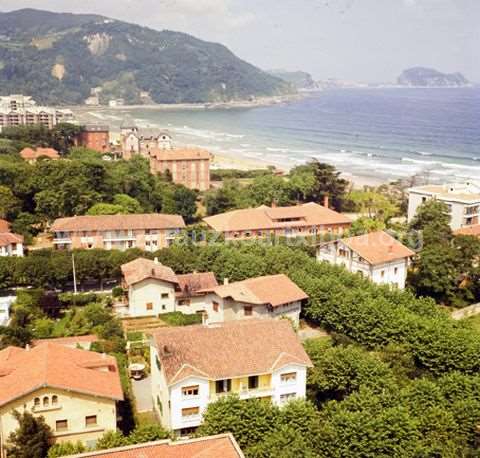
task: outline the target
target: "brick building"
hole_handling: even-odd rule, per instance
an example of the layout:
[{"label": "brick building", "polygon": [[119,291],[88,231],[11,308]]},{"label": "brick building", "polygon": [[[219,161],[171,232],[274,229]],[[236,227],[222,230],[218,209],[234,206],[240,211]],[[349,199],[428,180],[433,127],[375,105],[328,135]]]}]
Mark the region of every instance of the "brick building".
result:
[{"label": "brick building", "polygon": [[110,151],[110,141],[109,126],[103,125],[85,125],[77,138],[77,145],[83,147],[97,151],[102,153]]}]

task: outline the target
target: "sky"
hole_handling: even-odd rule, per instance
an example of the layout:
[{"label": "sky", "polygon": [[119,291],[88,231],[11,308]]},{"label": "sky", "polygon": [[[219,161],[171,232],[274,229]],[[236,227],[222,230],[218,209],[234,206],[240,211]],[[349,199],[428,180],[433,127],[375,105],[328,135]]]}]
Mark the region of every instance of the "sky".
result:
[{"label": "sky", "polygon": [[336,78],[355,81],[384,82],[394,81],[404,69],[414,66],[432,67],[444,72],[462,72],[470,81],[480,82],[480,0],[84,0],[80,1],[62,0],[0,0],[0,12],[29,7],[54,11],[85,13],[95,13],[155,28],[182,31],[202,39],[223,43],[240,57],[264,69],[302,70],[309,72],[317,79]]}]

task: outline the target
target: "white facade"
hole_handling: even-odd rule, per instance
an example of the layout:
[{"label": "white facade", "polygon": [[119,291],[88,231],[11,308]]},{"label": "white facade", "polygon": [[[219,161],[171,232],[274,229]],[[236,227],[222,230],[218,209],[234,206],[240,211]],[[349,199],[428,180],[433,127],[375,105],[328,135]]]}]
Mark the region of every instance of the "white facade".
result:
[{"label": "white facade", "polygon": [[15,302],[16,298],[16,296],[7,296],[5,297],[0,297],[0,326],[5,326],[8,324],[10,317],[9,313],[11,305]]},{"label": "white facade", "polygon": [[349,272],[361,274],[375,283],[383,285],[392,285],[404,290],[410,261],[408,257],[380,264],[373,265],[339,240],[339,241],[328,243],[317,248],[317,261],[325,261],[335,265],[340,265],[346,268]]},{"label": "white facade", "polygon": [[[151,346],[151,363],[152,393],[155,411],[163,426],[179,434],[197,427],[201,424],[204,413],[210,402],[214,402],[223,396],[230,394],[237,394],[241,399],[258,398],[270,398],[275,405],[282,405],[293,399],[300,398],[305,398],[307,370],[305,366],[296,364],[286,365],[270,373],[264,374],[246,374],[242,377],[231,378],[231,392],[216,393],[216,380],[195,376],[191,376],[172,385],[168,386],[158,355],[156,348]],[[249,389],[248,384],[249,375],[258,377],[258,388]]]},{"label": "white facade", "polygon": [[144,280],[129,287],[128,295],[129,299],[128,315],[133,317],[150,316],[157,316],[162,313],[166,313],[175,311],[176,305],[175,288],[173,284],[156,279],[149,278]]},{"label": "white facade", "polygon": [[480,223],[480,187],[472,183],[438,186],[425,186],[409,189],[408,222],[412,221],[416,214],[418,207],[427,201],[433,198],[443,202],[448,206],[451,219],[450,227],[454,230]]},{"label": "white facade", "polygon": [[0,256],[4,257],[7,256],[15,256],[20,257],[24,256],[23,243],[19,242],[17,243],[9,243],[2,246],[0,246]]}]

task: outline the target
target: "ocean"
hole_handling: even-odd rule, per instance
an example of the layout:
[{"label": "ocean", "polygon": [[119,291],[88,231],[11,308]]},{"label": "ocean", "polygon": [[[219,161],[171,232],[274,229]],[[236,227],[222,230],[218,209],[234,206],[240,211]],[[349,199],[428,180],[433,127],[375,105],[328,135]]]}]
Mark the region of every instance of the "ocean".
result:
[{"label": "ocean", "polygon": [[265,161],[287,169],[314,158],[332,164],[347,175],[370,177],[382,180],[390,180],[409,177],[415,174],[423,174],[432,182],[463,180],[474,178],[480,179],[480,88],[438,89],[377,89],[339,89],[310,94],[306,98],[291,103],[250,109],[232,109],[177,111],[138,109],[102,111],[102,117],[118,127],[122,118],[127,115],[134,119],[141,127],[156,127],[169,129],[178,142],[204,147],[227,156]]}]

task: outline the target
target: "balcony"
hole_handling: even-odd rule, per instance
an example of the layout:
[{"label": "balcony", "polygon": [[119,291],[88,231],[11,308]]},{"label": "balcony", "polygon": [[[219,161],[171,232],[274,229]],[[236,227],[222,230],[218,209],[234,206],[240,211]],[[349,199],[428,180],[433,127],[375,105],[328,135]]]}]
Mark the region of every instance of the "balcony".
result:
[{"label": "balcony", "polygon": [[210,401],[215,401],[221,398],[231,395],[238,395],[242,399],[246,399],[266,397],[273,396],[274,391],[272,387],[260,387],[255,389],[243,389],[243,388],[239,391],[234,391],[219,393],[214,393],[210,395]]},{"label": "balcony", "polygon": [[131,241],[135,241],[136,239],[136,235],[131,232],[127,232],[129,233],[105,233],[103,238],[104,242],[114,242]]},{"label": "balcony", "polygon": [[53,241],[54,244],[71,244],[72,242],[70,238],[66,237],[57,237],[59,238],[54,238]]}]

